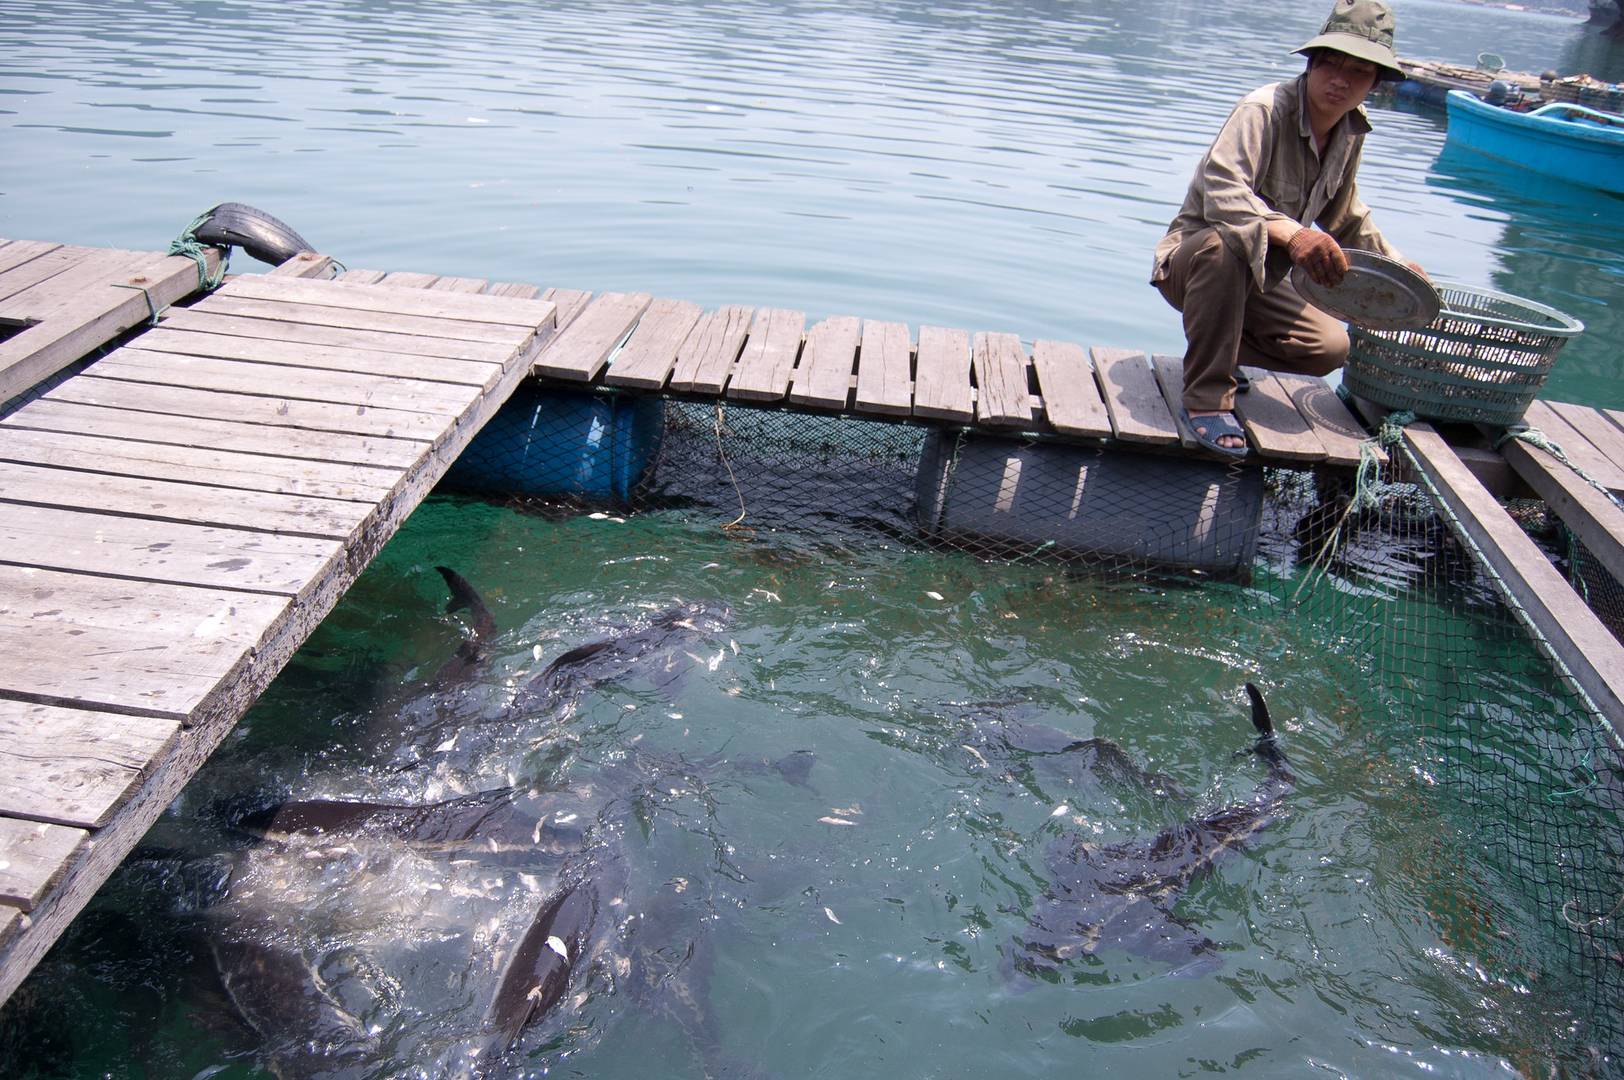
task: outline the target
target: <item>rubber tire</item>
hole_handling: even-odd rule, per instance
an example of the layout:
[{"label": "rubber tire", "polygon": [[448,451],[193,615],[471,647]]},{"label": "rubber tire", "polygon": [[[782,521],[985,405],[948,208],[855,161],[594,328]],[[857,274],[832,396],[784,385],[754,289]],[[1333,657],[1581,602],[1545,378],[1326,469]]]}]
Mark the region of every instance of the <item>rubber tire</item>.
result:
[{"label": "rubber tire", "polygon": [[207,219],[193,233],[201,243],[219,246],[238,246],[255,259],[273,266],[279,265],[301,253],[315,250],[301,235],[277,218],[246,204],[230,202],[217,205],[209,211]]}]

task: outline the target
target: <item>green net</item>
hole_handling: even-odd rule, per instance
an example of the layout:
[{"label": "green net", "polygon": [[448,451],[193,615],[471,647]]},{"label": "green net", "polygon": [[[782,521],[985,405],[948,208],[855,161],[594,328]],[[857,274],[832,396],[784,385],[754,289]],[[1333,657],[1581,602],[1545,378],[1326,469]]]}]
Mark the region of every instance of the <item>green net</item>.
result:
[{"label": "green net", "polygon": [[[1488,999],[1536,1018],[1551,1044],[1529,1049],[1516,1064],[1610,1062],[1624,1052],[1624,776],[1612,728],[1534,637],[1432,491],[1412,479],[1421,473],[1395,445],[1390,462],[1356,481],[1352,472],[1243,467],[1111,446],[722,403],[530,387],[468,448],[445,482],[554,513],[668,513],[711,523],[746,543],[778,530],[809,532],[830,545],[930,547],[986,559],[1042,562],[1071,571],[1220,589],[1229,609],[1311,625],[1327,650],[1353,669],[1360,710],[1427,801],[1429,826],[1405,837],[1405,859],[1424,888],[1427,920],[1452,953],[1469,959]],[[1510,506],[1614,627],[1624,612],[1624,593],[1540,503]]]}]

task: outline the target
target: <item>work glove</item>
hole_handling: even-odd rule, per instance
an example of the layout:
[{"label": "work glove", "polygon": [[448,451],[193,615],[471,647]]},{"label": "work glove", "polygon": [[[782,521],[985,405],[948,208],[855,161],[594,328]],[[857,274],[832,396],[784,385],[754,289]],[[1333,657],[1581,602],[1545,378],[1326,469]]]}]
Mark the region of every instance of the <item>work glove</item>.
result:
[{"label": "work glove", "polygon": [[1327,288],[1333,288],[1340,284],[1349,267],[1347,257],[1336,240],[1323,231],[1307,228],[1303,228],[1293,235],[1288,246],[1288,255],[1293,264],[1302,268],[1315,283]]}]

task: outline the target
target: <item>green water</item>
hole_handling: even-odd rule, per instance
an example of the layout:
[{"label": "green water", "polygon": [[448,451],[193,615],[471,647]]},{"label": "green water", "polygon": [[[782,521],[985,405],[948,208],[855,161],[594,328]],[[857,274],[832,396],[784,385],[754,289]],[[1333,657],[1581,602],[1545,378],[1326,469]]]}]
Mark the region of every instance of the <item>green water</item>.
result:
[{"label": "green water", "polygon": [[[504,784],[554,784],[601,775],[628,752],[698,763],[720,752],[740,762],[816,752],[806,787],[771,773],[718,771],[647,793],[622,846],[633,908],[683,881],[679,917],[646,924],[678,951],[698,942],[721,1056],[700,1054],[677,1022],[588,980],[584,1000],[526,1040],[512,1063],[521,1075],[643,1076],[652,1053],[667,1076],[702,1076],[721,1059],[782,1077],[1048,1075],[1085,1068],[1103,1073],[1301,1075],[1307,1066],[1345,1075],[1493,1076],[1568,1052],[1540,1009],[1553,1004],[1482,940],[1446,919],[1480,883],[1478,858],[1430,802],[1426,761],[1373,724],[1367,666],[1326,642],[1316,619],[1285,616],[1259,592],[1110,581],[793,534],[730,540],[716,524],[662,516],[549,519],[439,496],[415,515],[8,1009],[5,1030],[28,1075],[254,1075],[261,1040],[234,1019],[203,942],[220,928],[218,877],[242,842],[222,827],[231,812],[287,793],[421,802]],[[1214,970],[1182,977],[1175,965],[1112,950],[1070,962],[1055,983],[1010,974],[1002,959],[1049,880],[1043,849],[1066,829],[1106,842],[1135,838],[1249,793],[1259,780],[1239,686],[1260,681],[1281,721],[1298,781],[1283,818],[1188,889],[1175,911],[1219,946]],[[555,656],[684,601],[729,614],[653,664],[632,664],[560,714],[509,712],[519,686]],[[1173,800],[1121,783],[1058,780],[971,749],[987,721],[1020,721],[1113,740],[1189,793]],[[429,698],[423,688],[460,639],[432,566],[449,562],[482,586],[500,628],[487,668],[452,697]],[[406,994],[376,1017],[395,1040],[377,1075],[410,1075],[434,1001]],[[464,745],[402,772],[391,752],[446,714],[464,724]],[[426,863],[416,881],[392,868],[391,888],[422,889],[462,872]],[[479,918],[515,915],[489,897],[467,901]],[[294,906],[300,934],[325,916]],[[347,930],[322,924],[317,935],[330,948]]]},{"label": "green water", "polygon": [[[232,867],[258,858],[225,824],[235,813],[291,794],[420,801],[498,785],[586,784],[637,806],[600,807],[628,904],[651,913],[636,942],[692,951],[715,1041],[701,1050],[667,1008],[592,980],[508,1062],[523,1075],[725,1075],[982,1077],[1070,1073],[1498,1076],[1584,1062],[1592,1036],[1542,946],[1565,895],[1506,892],[1507,870],[1457,810],[1497,798],[1462,781],[1472,734],[1554,706],[1478,600],[1445,602],[1381,572],[1327,578],[1300,609],[1281,607],[1302,573],[1287,550],[1265,545],[1256,589],[1114,581],[907,549],[866,533],[722,532],[725,516],[547,517],[437,497],[416,514],[0,1016],[0,1071],[19,1076],[264,1076],[268,1046],[226,998],[208,943],[248,922],[337,957],[381,928],[397,938],[398,993],[371,990],[380,1075],[411,1075],[470,1018],[467,1007],[424,988],[473,964],[456,933],[399,916],[448,882],[471,892],[460,915],[512,927],[536,897],[511,881],[383,850],[370,876],[336,855],[293,864],[260,912],[223,887]],[[904,320],[1177,352],[1177,319],[1144,282],[1150,254],[1208,137],[1241,92],[1297,69],[1285,51],[1317,30],[1323,4],[1160,1],[967,5],[694,4],[79,4],[22,0],[0,20],[0,235],[158,247],[203,208],[228,198],[262,205],[350,264]],[[1616,199],[1542,184],[1448,150],[1441,114],[1377,104],[1361,187],[1395,240],[1439,277],[1500,288],[1568,310],[1590,324],[1552,376],[1551,394],[1624,407],[1617,381],[1624,238]],[[1221,966],[1198,974],[1116,950],[1069,961],[1057,983],[1007,975],[1004,958],[1052,879],[1043,851],[1063,831],[1129,841],[1253,792],[1242,682],[1269,693],[1298,779],[1282,818],[1189,887],[1174,910],[1217,945]],[[1598,71],[1609,56],[1571,20],[1416,0],[1401,7],[1401,52],[1456,61],[1494,50],[1516,68]],[[679,647],[583,693],[564,711],[514,707],[525,680],[571,647],[646,624],[676,602],[703,603],[711,614]],[[1110,739],[1190,793],[1180,800],[1085,776],[1066,783],[975,741],[988,725],[1013,721]],[[446,613],[437,564],[454,565],[486,595],[500,628],[487,665],[458,692],[430,692],[464,625]],[[1496,728],[1494,767],[1547,797],[1576,757],[1537,761]],[[705,761],[763,762],[806,748],[817,756],[806,783]],[[652,785],[648,762],[694,766],[680,781]],[[338,910],[350,898],[378,906],[371,928]],[[400,769],[401,746],[427,747],[422,767]],[[1417,746],[1423,720],[1450,736]],[[444,721],[468,733],[443,752]]]}]

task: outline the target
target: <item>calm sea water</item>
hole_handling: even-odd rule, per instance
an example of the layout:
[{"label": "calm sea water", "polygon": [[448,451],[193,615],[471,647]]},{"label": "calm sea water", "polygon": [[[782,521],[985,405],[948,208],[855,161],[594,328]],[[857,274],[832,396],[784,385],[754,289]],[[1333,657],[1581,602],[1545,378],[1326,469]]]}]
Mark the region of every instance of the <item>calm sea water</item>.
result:
[{"label": "calm sea water", "polygon": [[[1501,1076],[1570,1054],[1543,998],[1439,911],[1469,909],[1473,856],[1415,795],[1425,773],[1370,720],[1367,672],[1307,620],[1278,619],[1247,593],[1110,585],[1021,568],[784,535],[741,545],[708,524],[660,517],[555,519],[436,497],[411,521],[0,1019],[7,1073],[43,1076],[254,1076],[276,1064],[225,997],[208,944],[246,927],[326,961],[318,976],[375,1029],[381,1075],[431,1074],[473,1009],[460,991],[483,926],[503,928],[547,885],[385,847],[255,864],[221,820],[286,793],[422,801],[500,785],[583,786],[629,896],[649,902],[634,942],[700,987],[707,1020],[601,980],[524,1045],[523,1071],[575,1076],[713,1075],[974,1077],[1072,1073]],[[139,247],[160,246],[205,207],[229,198],[265,207],[347,264],[758,304],[1177,351],[1177,319],[1145,283],[1150,254],[1207,139],[1241,92],[1301,67],[1288,53],[1324,18],[1321,2],[890,4],[58,4],[12,0],[0,21],[0,235]],[[1558,365],[1551,394],[1624,407],[1616,376],[1624,234],[1616,200],[1535,182],[1446,150],[1441,114],[1378,104],[1362,187],[1393,239],[1437,277],[1499,288],[1563,308],[1592,327]],[[1299,783],[1285,818],[1187,893],[1177,911],[1220,947],[1210,971],[1110,951],[1072,964],[1057,983],[1008,976],[1003,957],[1051,878],[1042,850],[1063,829],[1125,841],[1253,790],[1240,683],[1264,683],[1285,723]],[[1607,58],[1574,20],[1412,0],[1399,9],[1404,53],[1459,61],[1491,49],[1519,69],[1599,70]],[[984,732],[1013,721],[1111,739],[1185,788],[1187,799],[1001,764]],[[648,622],[676,604],[699,605],[678,645],[544,711],[510,707],[526,678],[569,647]],[[455,565],[487,595],[500,627],[489,666],[457,692],[434,692],[433,676],[457,642],[434,564]],[[806,748],[817,756],[802,785],[764,764]],[[242,865],[259,888],[221,895],[224,874]]]}]

